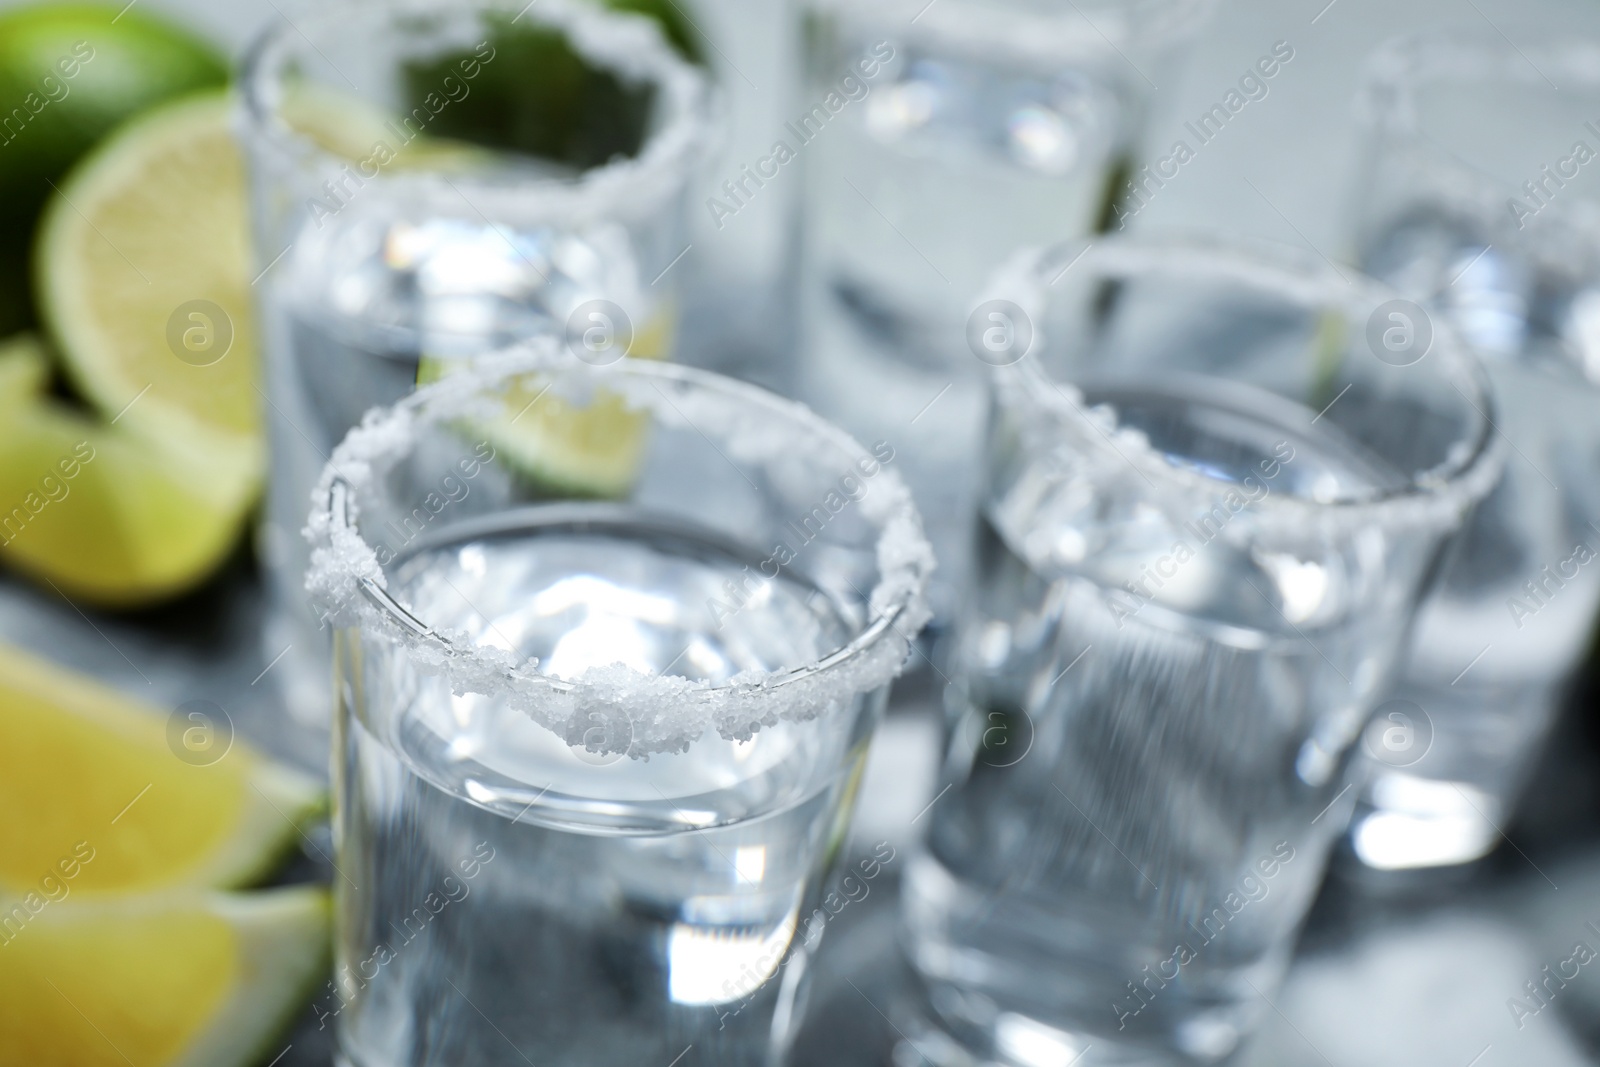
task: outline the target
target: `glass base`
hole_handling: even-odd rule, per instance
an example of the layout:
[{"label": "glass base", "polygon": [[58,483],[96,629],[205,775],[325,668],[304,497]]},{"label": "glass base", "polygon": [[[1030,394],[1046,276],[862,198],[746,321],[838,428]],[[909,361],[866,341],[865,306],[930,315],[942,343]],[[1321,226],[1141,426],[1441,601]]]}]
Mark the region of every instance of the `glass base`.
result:
[{"label": "glass base", "polygon": [[1351,823],[1349,838],[1351,853],[1365,866],[1378,871],[1410,870],[1456,866],[1475,862],[1492,852],[1502,839],[1498,826],[1504,817],[1505,804],[1469,782],[1441,781],[1388,771],[1373,783]]},{"label": "glass base", "polygon": [[[1000,1012],[981,1024],[951,1025],[951,1020],[934,1021],[938,1015],[923,1004],[903,1012],[897,1028],[900,1036],[892,1055],[893,1067],[1189,1067],[1226,1062],[1227,1053],[1197,1058],[1174,1049],[1110,1040],[1105,1034],[1080,1032],[1061,1028],[1015,1012]],[[1229,1027],[1229,1033],[1206,1035],[1232,1052],[1245,1035]]]},{"label": "glass base", "polygon": [[1457,686],[1408,680],[1379,709],[1362,738],[1365,783],[1342,849],[1341,863],[1367,869],[1378,882],[1396,882],[1396,873],[1438,871],[1469,866],[1494,852],[1504,839],[1504,832],[1555,720],[1564,687],[1541,682],[1495,681]]}]

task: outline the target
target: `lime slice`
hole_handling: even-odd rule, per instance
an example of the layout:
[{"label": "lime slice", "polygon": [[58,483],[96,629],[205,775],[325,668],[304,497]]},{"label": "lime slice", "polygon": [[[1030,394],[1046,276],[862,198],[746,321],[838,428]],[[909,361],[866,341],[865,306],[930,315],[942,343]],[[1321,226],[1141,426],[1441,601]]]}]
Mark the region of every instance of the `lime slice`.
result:
[{"label": "lime slice", "polygon": [[211,704],[185,705],[169,715],[13,649],[0,649],[0,811],[27,815],[0,820],[0,898],[45,891],[47,878],[67,884],[74,899],[109,892],[246,885],[268,873],[297,837],[299,825],[323,808],[320,789],[306,777],[264,760],[234,736],[225,711]]},{"label": "lime slice", "polygon": [[[628,411],[620,398],[602,391],[581,407],[546,392],[544,381],[534,374],[507,392],[502,417],[469,423],[462,431],[489,442],[505,465],[535,485],[563,494],[608,499],[626,495],[638,477],[648,420],[640,413]],[[627,355],[639,359],[667,359],[675,327],[669,311],[653,315],[634,336]],[[449,359],[424,358],[419,362],[418,385],[436,380],[460,364]]]},{"label": "lime slice", "polygon": [[312,887],[246,894],[200,893],[158,897],[140,896],[81,902],[70,894],[0,928],[0,1063],[53,1067],[240,1067],[272,1058],[278,1034],[326,971],[329,909],[326,891]]},{"label": "lime slice", "polygon": [[644,415],[627,410],[619,397],[597,394],[587,406],[577,407],[561,398],[540,394],[543,384],[533,380],[509,393],[506,416],[472,428],[492,444],[505,465],[540,485],[565,495],[617,498],[627,494],[637,476],[646,426]]},{"label": "lime slice", "polygon": [[129,9],[122,4],[51,3],[11,9],[0,15],[0,100],[5,100],[4,167],[0,169],[0,334],[23,327],[33,320],[27,272],[29,251],[40,211],[64,173],[112,129],[136,113],[175,96],[227,83],[229,63],[216,49],[184,29],[137,7]]},{"label": "lime slice", "polygon": [[408,142],[401,137],[403,116],[377,107],[357,95],[319,82],[297,82],[287,86],[278,114],[287,125],[328,152],[356,162],[372,157],[380,143],[390,156],[382,165],[389,172],[413,169],[426,169],[463,174],[495,163],[494,152],[466,142],[415,133]]},{"label": "lime slice", "polygon": [[32,401],[42,394],[49,378],[48,357],[35,335],[24,332],[0,343],[0,409],[8,408],[14,404]]},{"label": "lime slice", "polygon": [[122,127],[68,175],[42,220],[37,252],[41,310],[77,391],[107,417],[187,458],[225,455],[257,475],[262,461],[251,306],[244,175],[240,154],[230,134],[230,102],[226,93],[206,93],[167,104]]},{"label": "lime slice", "polygon": [[1315,333],[1311,340],[1313,351],[1311,386],[1306,400],[1307,405],[1317,410],[1324,410],[1334,397],[1336,378],[1343,367],[1348,352],[1346,322],[1344,314],[1329,310],[1319,315]]},{"label": "lime slice", "polygon": [[[530,374],[506,390],[502,414],[492,419],[464,420],[458,432],[493,445],[498,460],[534,485],[563,494],[604,498],[625,496],[636,478],[644,441],[645,420],[640,414],[628,411],[618,397],[601,393],[581,408],[548,393],[545,378]],[[429,384],[462,365],[457,360],[424,358],[419,364],[417,384]]]},{"label": "lime slice", "polygon": [[251,513],[257,481],[253,462],[239,451],[182,455],[116,427],[105,427],[41,393],[46,380],[46,357],[36,338],[24,334],[0,348],[0,561],[41,579],[62,592],[102,606],[129,607],[165,599],[199,584],[232,551]]}]

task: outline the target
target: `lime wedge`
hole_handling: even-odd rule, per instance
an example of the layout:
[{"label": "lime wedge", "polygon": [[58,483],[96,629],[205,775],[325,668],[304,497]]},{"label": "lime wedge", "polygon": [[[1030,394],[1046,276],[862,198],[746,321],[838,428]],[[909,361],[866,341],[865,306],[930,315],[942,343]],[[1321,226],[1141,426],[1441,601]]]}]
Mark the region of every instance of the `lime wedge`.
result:
[{"label": "lime wedge", "polygon": [[148,439],[100,424],[41,394],[47,378],[46,357],[36,338],[24,335],[0,346],[0,561],[40,579],[62,592],[105,607],[128,607],[160,600],[192,588],[229,555],[251,513],[257,482],[253,461],[241,452],[178,453]]},{"label": "lime wedge", "polygon": [[[191,887],[237,887],[266,875],[297,838],[299,825],[323,809],[320,787],[295,772],[265,760],[234,736],[225,711],[213,705],[186,705],[170,715],[16,650],[0,649],[0,812],[27,814],[0,820],[0,899],[45,891],[47,878],[67,885],[74,900],[105,893]],[[25,1062],[0,1056],[0,1063]]]},{"label": "lime wedge", "polygon": [[[645,421],[640,414],[628,411],[616,395],[599,394],[582,408],[549,394],[545,377],[531,373],[506,390],[502,414],[490,419],[464,420],[460,433],[487,441],[495,448],[497,459],[532,484],[558,493],[612,499],[626,494],[636,478],[644,441]],[[457,361],[425,358],[419,364],[417,384],[423,385],[441,378],[460,365]]]},{"label": "lime wedge", "polygon": [[[628,410],[620,398],[602,390],[582,408],[546,392],[544,379],[532,374],[506,392],[503,415],[488,421],[472,421],[462,431],[490,442],[503,464],[536,486],[562,494],[605,499],[626,496],[638,477],[648,423],[644,415]],[[632,359],[668,359],[674,325],[670,311],[656,314],[635,334],[627,353]],[[442,377],[458,365],[455,361],[425,357],[419,363],[417,383],[423,385]]]},{"label": "lime wedge", "polygon": [[378,108],[365,99],[332,86],[315,82],[299,82],[288,85],[278,113],[287,125],[328,152],[356,162],[372,157],[380,144],[391,154],[382,165],[389,172],[426,168],[451,173],[465,173],[494,164],[495,154],[487,149],[462,141],[413,133],[409,141],[404,139],[403,115]]},{"label": "lime wedge", "polygon": [[507,414],[491,422],[472,427],[494,446],[505,465],[537,484],[562,494],[614,499],[627,494],[635,480],[644,443],[645,421],[641,414],[628,411],[619,397],[599,394],[581,409],[561,398],[540,394],[543,385],[534,379],[508,394]]},{"label": "lime wedge", "polygon": [[210,91],[164,105],[124,125],[67,176],[41,222],[36,265],[42,314],[74,386],[84,398],[126,432],[141,435],[185,458],[226,456],[257,479],[262,462],[256,356],[251,311],[244,170],[230,131],[230,97]]},{"label": "lime wedge", "polygon": [[241,1067],[271,1059],[278,1034],[326,971],[329,905],[324,889],[295,888],[248,894],[198,893],[158,897],[139,896],[80,902],[69,894],[0,929],[0,1063],[50,1067]]},{"label": "lime wedge", "polygon": [[41,396],[49,378],[48,358],[35,335],[24,332],[0,343],[0,410],[15,404],[32,401]]}]

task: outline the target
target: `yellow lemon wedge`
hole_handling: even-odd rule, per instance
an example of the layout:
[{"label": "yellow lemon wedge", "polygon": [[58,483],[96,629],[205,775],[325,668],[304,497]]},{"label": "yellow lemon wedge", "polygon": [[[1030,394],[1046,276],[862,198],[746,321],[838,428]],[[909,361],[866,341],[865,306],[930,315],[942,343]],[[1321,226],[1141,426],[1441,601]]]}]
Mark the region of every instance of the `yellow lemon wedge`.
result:
[{"label": "yellow lemon wedge", "polygon": [[0,811],[10,815],[0,821],[0,899],[30,907],[51,899],[61,886],[75,900],[111,893],[247,885],[267,874],[298,836],[300,825],[324,807],[320,787],[300,774],[264,759],[235,737],[225,711],[215,705],[187,705],[167,714],[17,650],[0,647]]},{"label": "yellow lemon wedge", "polygon": [[274,1041],[327,967],[329,907],[325,889],[293,888],[244,894],[190,893],[80,901],[68,897],[42,908],[20,927],[0,926],[0,1063],[52,1067],[242,1067],[272,1058]]}]

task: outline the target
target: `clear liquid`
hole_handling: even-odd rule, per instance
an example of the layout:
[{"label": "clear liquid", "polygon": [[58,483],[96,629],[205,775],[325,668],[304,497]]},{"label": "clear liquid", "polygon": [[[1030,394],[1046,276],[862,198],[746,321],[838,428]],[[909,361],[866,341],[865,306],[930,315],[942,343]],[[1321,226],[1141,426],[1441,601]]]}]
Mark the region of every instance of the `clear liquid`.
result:
[{"label": "clear liquid", "polygon": [[[337,825],[340,869],[338,965],[344,1003],[339,1020],[342,1055],[354,1067],[517,1065],[602,1067],[671,1062],[692,1044],[699,1063],[766,1065],[779,1062],[803,1002],[811,919],[830,853],[843,833],[847,787],[860,772],[873,715],[835,707],[813,723],[764,728],[746,743],[704,735],[686,753],[635,760],[590,754],[492,702],[409,681],[368,649],[366,706],[340,716]],[[432,623],[469,630],[480,641],[539,656],[546,672],[566,677],[609,662],[718,682],[749,668],[800,666],[846,643],[848,613],[817,591],[787,577],[770,583],[718,629],[706,607],[750,561],[714,540],[605,512],[589,523],[542,523],[534,518],[497,534],[434,542],[397,567],[396,593]],[[446,903],[428,916],[429,893]]]},{"label": "clear liquid", "polygon": [[906,42],[896,42],[898,66],[879,74],[865,99],[851,103],[805,144],[811,200],[802,299],[802,393],[819,411],[866,442],[885,440],[895,447],[941,565],[934,584],[935,609],[948,615],[969,557],[988,370],[967,345],[967,321],[990,274],[1019,248],[1082,236],[1096,229],[1122,155],[1132,107],[1112,84],[1075,72],[1051,80],[1004,67],[915,52]]},{"label": "clear liquid", "polygon": [[[1036,483],[1056,476],[1043,467],[1025,472],[1005,499],[992,503],[980,532],[978,616],[964,628],[958,653],[963,694],[952,709],[945,776],[955,785],[933,808],[927,846],[907,875],[906,937],[941,1027],[975,1053],[1009,1063],[1208,1062],[1234,1048],[1261,1005],[1248,983],[1269,991],[1284,965],[1296,925],[1315,891],[1342,811],[1321,815],[1338,793],[1348,753],[1397,645],[1404,612],[1373,610],[1385,584],[1382,545],[1305,539],[1307,554],[1293,557],[1241,549],[1150,515],[1110,530],[1108,542],[1084,556],[1076,550],[1104,518],[1087,506],[1078,530],[1065,512],[1017,510],[1013,500],[1049,500]],[[1289,404],[1245,410],[1147,389],[1105,395],[1158,446],[1216,478],[1218,499],[1253,482],[1285,495],[1368,490],[1393,479],[1351,443],[1305,430],[1314,414]],[[1172,573],[1135,612],[1124,582],[1140,582],[1148,570]],[[1193,555],[1173,566],[1181,542]]]},{"label": "clear liquid", "polygon": [[1494,389],[1496,426],[1512,444],[1503,481],[1468,520],[1419,616],[1402,681],[1394,693],[1404,714],[1422,713],[1416,751],[1386,751],[1382,740],[1394,724],[1381,714],[1366,745],[1382,756],[1351,842],[1364,862],[1380,868],[1429,866],[1473,860],[1492,849],[1561,697],[1562,687],[1586,652],[1600,605],[1600,423],[1600,390],[1592,381],[1600,366],[1600,287],[1537,227],[1519,245],[1488,247],[1461,220],[1426,212],[1396,223],[1365,259],[1368,270],[1431,302],[1481,354]]},{"label": "clear liquid", "polygon": [[277,619],[267,655],[275,658],[289,646],[277,678],[287,688],[287,703],[320,753],[329,711],[327,670],[329,638],[302,589],[310,552],[301,535],[313,488],[333,449],[372,407],[392,405],[416,388],[423,359],[445,360],[482,354],[536,333],[565,332],[571,314],[590,300],[606,299],[622,307],[632,321],[635,354],[660,355],[666,342],[666,306],[646,298],[628,233],[619,226],[601,225],[582,233],[491,225],[479,217],[419,216],[412,205],[387,203],[381,190],[365,189],[337,216],[306,227],[283,261],[266,276],[267,416],[271,476],[261,547],[272,581]]}]

